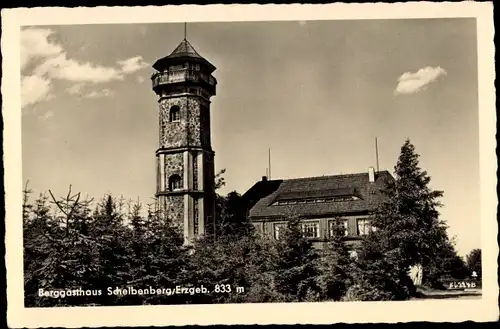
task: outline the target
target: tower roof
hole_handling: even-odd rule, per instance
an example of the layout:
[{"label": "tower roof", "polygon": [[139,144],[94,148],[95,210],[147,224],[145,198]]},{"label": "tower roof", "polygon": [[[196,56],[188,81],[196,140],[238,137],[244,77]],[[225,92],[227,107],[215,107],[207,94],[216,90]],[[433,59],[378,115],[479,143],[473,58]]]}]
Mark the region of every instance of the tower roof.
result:
[{"label": "tower roof", "polygon": [[195,61],[201,62],[205,64],[209,67],[211,71],[215,71],[215,67],[205,59],[198,53],[187,39],[183,39],[179,45],[175,49],[171,54],[158,60],[153,64],[153,68],[159,71],[165,70],[169,65],[177,62],[186,60]]},{"label": "tower roof", "polygon": [[177,47],[171,54],[166,57],[168,58],[185,57],[189,57],[198,58],[202,59],[202,58],[196,51],[192,45],[186,40],[188,39],[183,39],[182,41]]}]

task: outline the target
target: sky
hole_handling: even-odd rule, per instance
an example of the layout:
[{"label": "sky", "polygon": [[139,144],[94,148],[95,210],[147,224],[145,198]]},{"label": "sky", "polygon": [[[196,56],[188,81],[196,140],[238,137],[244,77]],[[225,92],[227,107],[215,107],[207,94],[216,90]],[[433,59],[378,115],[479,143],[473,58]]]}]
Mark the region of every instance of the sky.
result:
[{"label": "sky", "polygon": [[[458,252],[463,255],[480,246],[480,222],[478,98],[476,19],[417,19],[204,23],[188,23],[187,38],[199,53],[218,68],[213,74],[218,80],[217,95],[212,98],[212,146],[215,152],[216,171],[226,168],[224,193],[235,190],[242,194],[266,174],[269,147],[272,161],[271,179],[279,179],[361,172],[376,164],[374,141],[378,137],[380,169],[392,172],[405,139],[409,138],[420,155],[420,166],[432,177],[431,188],[444,191],[440,217],[448,223],[450,236],[456,236]],[[65,195],[71,183],[72,189],[98,198],[108,193],[149,203],[155,191],[155,151],[158,147],[158,102],[151,86],[152,62],[172,52],[184,37],[184,23],[148,24],[79,25],[27,27],[21,31],[21,75],[23,179],[36,194],[50,189],[57,195]]]}]

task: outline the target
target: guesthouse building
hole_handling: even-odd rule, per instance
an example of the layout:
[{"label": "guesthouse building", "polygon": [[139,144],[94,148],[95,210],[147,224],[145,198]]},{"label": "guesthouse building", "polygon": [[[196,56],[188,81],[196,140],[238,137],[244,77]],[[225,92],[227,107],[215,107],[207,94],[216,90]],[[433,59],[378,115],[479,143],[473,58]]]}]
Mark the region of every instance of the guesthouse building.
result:
[{"label": "guesthouse building", "polygon": [[302,219],[302,226],[305,236],[312,240],[315,247],[322,249],[333,232],[333,226],[336,220],[342,220],[346,244],[355,244],[372,229],[369,218],[385,198],[382,192],[388,182],[394,179],[388,171],[376,171],[372,167],[366,172],[360,173],[290,179],[283,179],[269,180],[265,177],[250,188],[243,196],[248,206],[248,217],[259,233],[268,235],[275,239],[280,239],[280,233],[287,224],[287,219],[294,215]]}]

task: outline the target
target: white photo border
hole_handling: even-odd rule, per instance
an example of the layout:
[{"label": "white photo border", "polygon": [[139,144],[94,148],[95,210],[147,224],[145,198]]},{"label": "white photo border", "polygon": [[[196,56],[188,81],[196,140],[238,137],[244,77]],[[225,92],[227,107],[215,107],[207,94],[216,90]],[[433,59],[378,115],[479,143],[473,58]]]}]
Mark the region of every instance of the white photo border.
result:
[{"label": "white photo border", "polygon": [[[450,2],[446,3],[410,2],[390,4],[386,3],[310,5],[196,5],[156,7],[30,8],[4,9],[2,13],[2,40],[3,72],[2,83],[4,130],[6,221],[6,249],[8,324],[13,327],[70,327],[239,324],[313,324],[429,321],[434,322],[489,321],[498,319],[497,245],[496,141],[496,127],[493,6],[492,2]],[[85,307],[49,308],[24,308],[23,261],[21,206],[23,182],[22,177],[20,77],[20,27],[30,25],[119,24],[136,23],[255,21],[369,19],[453,18],[460,17],[476,18],[478,35],[478,66],[480,145],[481,240],[483,267],[483,297],[477,300],[435,300],[396,302],[339,302],[272,304],[230,304],[208,305]]]}]

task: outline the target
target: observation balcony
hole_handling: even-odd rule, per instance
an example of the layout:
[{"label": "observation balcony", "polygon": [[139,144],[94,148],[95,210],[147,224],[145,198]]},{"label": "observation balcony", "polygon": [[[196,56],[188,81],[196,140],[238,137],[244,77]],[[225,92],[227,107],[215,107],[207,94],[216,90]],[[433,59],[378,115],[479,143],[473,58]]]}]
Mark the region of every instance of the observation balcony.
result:
[{"label": "observation balcony", "polygon": [[151,77],[153,90],[157,93],[163,88],[170,85],[185,84],[199,84],[203,86],[211,95],[215,95],[215,89],[217,82],[215,78],[211,75],[187,68],[174,71],[170,71],[158,72]]}]

